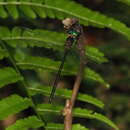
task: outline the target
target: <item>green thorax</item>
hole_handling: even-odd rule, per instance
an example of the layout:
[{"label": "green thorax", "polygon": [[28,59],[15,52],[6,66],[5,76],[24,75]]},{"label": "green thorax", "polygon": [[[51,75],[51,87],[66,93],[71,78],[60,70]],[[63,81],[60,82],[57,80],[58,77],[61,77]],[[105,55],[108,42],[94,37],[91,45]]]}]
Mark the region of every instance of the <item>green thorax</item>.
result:
[{"label": "green thorax", "polygon": [[70,30],[69,32],[68,30],[68,33],[74,36],[78,36],[79,34],[80,33],[74,30]]}]

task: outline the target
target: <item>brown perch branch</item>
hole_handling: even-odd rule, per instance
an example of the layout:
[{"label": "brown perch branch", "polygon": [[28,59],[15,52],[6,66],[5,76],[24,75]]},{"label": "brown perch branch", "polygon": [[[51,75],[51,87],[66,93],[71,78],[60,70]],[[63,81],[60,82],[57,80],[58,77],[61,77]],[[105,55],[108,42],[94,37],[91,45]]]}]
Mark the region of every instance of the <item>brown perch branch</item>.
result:
[{"label": "brown perch branch", "polygon": [[84,41],[84,36],[82,27],[80,26],[81,31],[81,35],[79,36],[77,44],[80,55],[80,64],[79,71],[78,73],[74,84],[72,93],[70,101],[69,99],[66,100],[66,104],[64,109],[63,114],[65,116],[64,121],[64,130],[71,130],[72,128],[73,112],[72,114],[73,108],[76,100],[77,94],[78,96],[78,91],[81,83],[84,72],[85,64],[86,64],[85,60],[85,56]]}]

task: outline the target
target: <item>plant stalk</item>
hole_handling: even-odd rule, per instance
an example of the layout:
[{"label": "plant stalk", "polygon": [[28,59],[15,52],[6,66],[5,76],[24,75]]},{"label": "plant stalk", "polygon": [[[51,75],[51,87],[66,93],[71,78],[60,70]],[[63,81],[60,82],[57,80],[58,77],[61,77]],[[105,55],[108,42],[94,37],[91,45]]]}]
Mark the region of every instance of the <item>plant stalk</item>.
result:
[{"label": "plant stalk", "polygon": [[64,124],[64,130],[71,130],[72,128],[73,112],[73,108],[75,104],[76,98],[78,94],[79,88],[83,77],[85,65],[86,64],[85,57],[85,50],[84,46],[85,48],[84,44],[85,42],[83,32],[82,26],[81,28],[81,35],[79,37],[77,44],[80,56],[80,64],[79,71],[78,73],[75,81],[74,84],[71,97],[69,101],[67,98],[65,107],[63,113],[64,117],[65,115]]}]

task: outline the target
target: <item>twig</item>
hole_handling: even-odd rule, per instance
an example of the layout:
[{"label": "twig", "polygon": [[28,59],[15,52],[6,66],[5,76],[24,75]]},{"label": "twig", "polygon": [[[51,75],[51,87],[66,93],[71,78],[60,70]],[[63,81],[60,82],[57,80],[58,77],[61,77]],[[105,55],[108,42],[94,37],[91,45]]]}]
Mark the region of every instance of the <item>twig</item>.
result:
[{"label": "twig", "polygon": [[73,113],[72,114],[73,108],[76,100],[77,94],[78,96],[78,91],[81,83],[84,72],[85,64],[86,64],[85,59],[85,54],[84,43],[84,39],[83,30],[81,26],[80,27],[81,31],[81,35],[79,36],[77,45],[79,50],[80,56],[80,64],[79,71],[78,73],[74,84],[72,93],[71,98],[70,100],[67,99],[66,103],[63,113],[64,117],[65,115],[64,124],[64,130],[70,130],[72,129],[72,125]]}]

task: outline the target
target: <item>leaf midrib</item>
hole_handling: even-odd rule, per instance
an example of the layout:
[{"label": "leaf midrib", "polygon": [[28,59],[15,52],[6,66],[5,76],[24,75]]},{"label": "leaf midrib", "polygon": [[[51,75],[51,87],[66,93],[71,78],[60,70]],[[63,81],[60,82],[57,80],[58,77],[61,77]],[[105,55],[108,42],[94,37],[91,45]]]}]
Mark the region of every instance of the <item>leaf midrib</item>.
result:
[{"label": "leaf midrib", "polygon": [[60,11],[64,13],[67,13],[76,17],[78,17],[82,19],[82,20],[86,20],[91,22],[97,24],[101,25],[106,26],[106,25],[97,21],[95,23],[95,21],[82,16],[78,15],[75,13],[73,13],[69,11],[63,10],[65,9],[54,7],[55,6],[46,5],[45,3],[45,5],[32,2],[33,3],[29,2],[19,2],[13,1],[15,2],[0,2],[0,5],[25,5],[34,6],[46,8]]},{"label": "leaf midrib", "polygon": [[[56,45],[58,45],[59,47],[60,43],[57,42],[54,42],[55,41],[49,40],[50,39],[46,40],[46,39],[42,39],[42,38],[35,38],[35,37],[28,36],[28,37],[26,36],[26,37],[22,36],[21,37],[11,37],[11,36],[10,37],[2,37],[2,38],[0,38],[1,40],[4,40],[4,41],[11,41],[11,40],[35,40],[35,41],[40,41],[40,42],[47,42],[47,43],[50,42]],[[57,43],[58,43],[58,44]],[[59,45],[58,44],[59,44]]]}]

